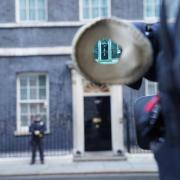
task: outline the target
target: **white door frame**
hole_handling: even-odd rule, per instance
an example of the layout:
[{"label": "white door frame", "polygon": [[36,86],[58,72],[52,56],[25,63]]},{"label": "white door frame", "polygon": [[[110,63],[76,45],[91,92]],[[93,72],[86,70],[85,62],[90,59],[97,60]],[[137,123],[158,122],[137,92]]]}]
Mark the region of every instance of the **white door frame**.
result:
[{"label": "white door frame", "polygon": [[[84,135],[84,100],[83,83],[82,76],[74,69],[72,69],[72,83],[73,103],[73,151],[74,155],[82,155],[85,153],[84,140],[85,142]],[[110,86],[110,94],[109,94],[111,98],[111,124],[112,144],[112,151],[114,155],[116,155],[120,152],[124,152],[123,133],[123,99],[122,86],[118,85],[112,85],[114,86]]]}]

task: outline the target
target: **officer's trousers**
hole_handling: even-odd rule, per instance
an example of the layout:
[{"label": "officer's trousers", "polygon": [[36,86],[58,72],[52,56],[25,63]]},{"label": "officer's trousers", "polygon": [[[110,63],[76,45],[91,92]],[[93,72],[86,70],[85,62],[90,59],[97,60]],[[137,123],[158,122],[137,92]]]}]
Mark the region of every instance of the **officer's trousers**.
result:
[{"label": "officer's trousers", "polygon": [[37,139],[39,140],[32,140],[32,163],[35,163],[36,158],[36,154],[37,148],[39,151],[41,164],[42,163],[44,162],[44,154],[43,150],[44,152],[43,147],[43,140],[41,139]]}]

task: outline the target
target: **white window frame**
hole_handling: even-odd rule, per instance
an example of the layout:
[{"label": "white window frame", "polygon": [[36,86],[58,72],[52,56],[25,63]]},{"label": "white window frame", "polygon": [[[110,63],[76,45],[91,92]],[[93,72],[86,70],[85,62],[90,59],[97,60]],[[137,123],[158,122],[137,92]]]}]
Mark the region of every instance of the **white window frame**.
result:
[{"label": "white window frame", "polygon": [[[143,1],[144,5],[143,8],[144,6],[144,20],[155,21],[156,21],[160,18],[156,16],[148,17],[147,18],[146,12],[147,0],[145,0]],[[155,1],[160,1],[159,4],[161,4],[161,0],[157,0]],[[156,5],[157,5],[157,4],[156,3]],[[160,8],[160,7],[159,6],[159,8]]]},{"label": "white window frame", "polygon": [[48,20],[48,0],[45,0],[45,7],[46,5],[45,10],[45,19],[43,20],[37,20],[39,19],[33,20],[21,20],[20,17],[20,0],[15,0],[16,2],[16,6],[15,4],[16,8],[16,11],[15,9],[16,15],[16,22],[19,23],[38,23],[47,22]]},{"label": "white window frame", "polygon": [[[147,96],[156,95],[158,92],[158,83],[147,80],[145,80],[145,95]],[[150,83],[154,83],[155,88],[154,86],[155,90],[155,94],[151,94],[149,91],[148,84]]]},{"label": "white window frame", "polygon": [[20,125],[21,121],[21,115],[20,110],[21,102],[23,102],[20,98],[20,77],[25,76],[23,75],[29,76],[33,76],[45,75],[46,77],[46,93],[47,99],[45,100],[39,100],[41,99],[35,100],[24,100],[24,102],[28,104],[33,102],[34,103],[46,103],[47,109],[47,116],[46,133],[50,133],[50,126],[49,109],[50,104],[49,97],[49,77],[47,73],[19,73],[21,74],[17,74],[16,79],[16,128],[15,135],[24,135],[29,134],[29,127],[23,127]]},{"label": "white window frame", "polygon": [[[79,17],[80,21],[86,22],[94,20],[92,19],[94,18],[84,19],[83,16],[83,0],[79,0]],[[108,9],[107,8],[108,13],[107,17],[111,17],[111,0],[106,0],[108,1],[108,5],[107,7]]]}]

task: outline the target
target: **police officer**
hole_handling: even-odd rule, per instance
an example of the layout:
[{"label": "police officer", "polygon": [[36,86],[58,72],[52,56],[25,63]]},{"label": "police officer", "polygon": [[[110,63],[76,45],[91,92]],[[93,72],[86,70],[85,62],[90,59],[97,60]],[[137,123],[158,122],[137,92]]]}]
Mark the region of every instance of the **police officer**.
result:
[{"label": "police officer", "polygon": [[46,128],[45,124],[42,120],[40,116],[35,116],[35,117],[32,122],[29,128],[29,132],[31,133],[31,141],[32,151],[32,155],[31,164],[34,164],[35,163],[36,155],[36,150],[38,149],[40,154],[40,158],[41,164],[44,164],[44,160],[43,139]]}]

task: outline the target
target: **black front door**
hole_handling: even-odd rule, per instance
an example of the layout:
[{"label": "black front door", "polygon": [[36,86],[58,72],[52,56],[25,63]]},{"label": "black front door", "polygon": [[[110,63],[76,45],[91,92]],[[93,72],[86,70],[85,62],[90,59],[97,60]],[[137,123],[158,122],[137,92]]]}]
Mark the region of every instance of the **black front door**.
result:
[{"label": "black front door", "polygon": [[111,108],[110,100],[110,96],[94,96],[92,97],[84,97],[84,105],[85,133],[85,151],[103,151],[112,150],[111,131],[111,119],[110,106]]}]

